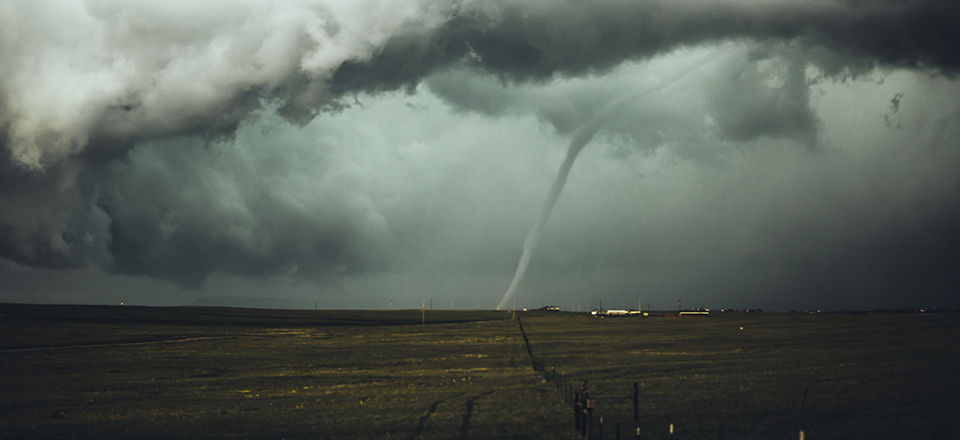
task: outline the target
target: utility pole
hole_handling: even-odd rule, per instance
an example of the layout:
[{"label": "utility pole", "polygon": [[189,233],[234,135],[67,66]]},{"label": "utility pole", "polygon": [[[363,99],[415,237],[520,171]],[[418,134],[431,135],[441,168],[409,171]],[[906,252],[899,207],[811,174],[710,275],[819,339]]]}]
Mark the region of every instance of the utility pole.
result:
[{"label": "utility pole", "polygon": [[424,298],[422,306],[422,326],[426,325],[425,324],[425,311],[426,301]]}]

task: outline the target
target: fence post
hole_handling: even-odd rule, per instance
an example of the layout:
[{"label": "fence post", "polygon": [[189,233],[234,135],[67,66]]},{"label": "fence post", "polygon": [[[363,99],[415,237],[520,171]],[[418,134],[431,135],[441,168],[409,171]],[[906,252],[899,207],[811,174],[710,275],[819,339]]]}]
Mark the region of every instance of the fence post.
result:
[{"label": "fence post", "polygon": [[586,439],[587,437],[588,411],[586,405],[586,400],[585,396],[582,396],[580,402],[581,402],[580,409],[580,420],[579,431],[581,435],[581,439]]},{"label": "fence post", "polygon": [[592,416],[594,408],[594,399],[587,398],[586,400],[585,425],[584,423],[585,433],[584,438],[587,440],[592,440],[592,429],[593,427]]},{"label": "fence post", "polygon": [[633,394],[633,412],[634,422],[639,422],[639,413],[638,400],[639,392],[638,383],[634,381],[633,386],[634,393]]},{"label": "fence post", "polygon": [[598,432],[598,440],[603,440],[603,419],[602,415],[599,419]]},{"label": "fence post", "polygon": [[582,415],[583,409],[581,391],[579,390],[574,390],[573,410],[574,414],[575,422],[575,426],[578,432],[582,431]]},{"label": "fence post", "polygon": [[621,424],[620,422],[616,422],[615,427],[615,440],[621,440]]}]

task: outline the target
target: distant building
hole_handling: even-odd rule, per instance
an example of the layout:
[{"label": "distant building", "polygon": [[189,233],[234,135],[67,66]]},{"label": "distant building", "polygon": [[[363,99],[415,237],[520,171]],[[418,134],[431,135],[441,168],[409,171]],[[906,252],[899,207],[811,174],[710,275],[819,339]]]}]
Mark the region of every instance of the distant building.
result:
[{"label": "distant building", "polygon": [[592,315],[597,316],[646,316],[646,315],[637,310],[624,310],[608,310],[599,312],[595,310],[591,312]]}]

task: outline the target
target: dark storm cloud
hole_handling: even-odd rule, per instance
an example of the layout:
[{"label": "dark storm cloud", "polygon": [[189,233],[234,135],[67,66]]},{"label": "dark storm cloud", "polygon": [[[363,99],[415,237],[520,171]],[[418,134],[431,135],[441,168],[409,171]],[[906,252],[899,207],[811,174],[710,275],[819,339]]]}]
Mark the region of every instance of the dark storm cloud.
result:
[{"label": "dark storm cloud", "polygon": [[[232,138],[241,124],[266,102],[291,121],[304,122],[321,110],[339,107],[326,89],[328,73],[348,58],[369,56],[384,38],[369,34],[393,35],[397,26],[430,20],[431,14],[412,4],[386,5],[365,16],[362,5],[328,5],[317,3],[208,2],[203,4],[92,1],[60,3],[32,2],[4,5],[0,12],[3,30],[0,34],[0,146],[3,150],[0,198],[0,253],[21,264],[54,267],[75,267],[93,264],[121,273],[140,273],[195,285],[212,271],[268,273],[299,266],[300,273],[348,272],[342,265],[356,266],[349,242],[365,243],[365,235],[350,233],[365,222],[351,206],[349,189],[320,202],[324,212],[291,211],[287,205],[269,206],[274,199],[266,196],[257,201],[266,220],[257,225],[268,235],[263,252],[250,251],[238,237],[221,233],[235,218],[203,215],[232,183],[203,187],[218,175],[213,163],[194,160],[191,150],[205,148],[192,141],[187,149],[171,147],[164,139],[205,138],[207,145]],[[171,162],[169,169],[151,169],[130,156],[136,145],[151,143],[169,153],[155,160]],[[186,218],[170,238],[158,232],[168,211]],[[318,226],[322,214],[340,219]],[[274,238],[276,229],[292,232]],[[253,201],[240,200],[239,211]]]},{"label": "dark storm cloud", "polygon": [[381,211],[365,192],[364,176],[350,170],[341,160],[302,147],[313,143],[293,144],[277,133],[261,133],[249,128],[241,131],[233,142],[209,147],[219,151],[205,150],[200,140],[181,138],[136,148],[123,167],[114,167],[111,176],[100,187],[98,207],[111,219],[109,250],[115,262],[109,269],[117,273],[145,275],[174,280],[185,287],[199,287],[208,274],[216,272],[254,277],[284,274],[320,281],[383,268],[394,249]]},{"label": "dark storm cloud", "polygon": [[807,61],[800,53],[793,57],[782,55],[790,50],[784,50],[779,54],[751,55],[729,65],[717,78],[717,86],[707,92],[712,115],[716,122],[722,138],[737,141],[750,141],[761,136],[790,137],[812,144],[816,133],[817,119],[809,105],[809,87],[806,75]]},{"label": "dark storm cloud", "polygon": [[[426,81],[429,89],[457,109],[495,116],[533,113],[561,134],[569,135],[611,102],[644,88],[656,87],[663,90],[621,103],[621,111],[606,113],[603,133],[608,136],[615,136],[641,150],[655,149],[666,139],[684,139],[687,144],[703,144],[705,139],[697,139],[697,130],[713,130],[723,140],[746,142],[765,136],[791,138],[811,145],[815,144],[818,121],[809,105],[809,86],[823,77],[807,78],[807,68],[814,62],[815,54],[783,43],[737,47],[716,46],[725,56],[701,56],[665,64],[661,73],[654,78],[610,80],[605,88],[575,89],[562,94],[533,91],[523,85],[509,86],[488,75],[478,75],[466,69],[448,69],[429,76]],[[682,112],[672,111],[666,100],[677,100],[679,95],[688,100],[707,99],[712,128]],[[671,81],[690,73],[697,79],[674,85]],[[637,123],[640,121],[662,120],[661,124]],[[695,91],[682,91],[693,86]]]},{"label": "dark storm cloud", "polygon": [[[24,2],[0,8],[0,178],[0,256],[27,265],[63,268],[93,265],[118,273],[147,275],[197,287],[210,273],[223,272],[254,276],[290,272],[321,278],[384,268],[394,242],[377,209],[331,167],[315,200],[282,193],[295,184],[274,186],[264,177],[281,178],[298,159],[279,160],[256,156],[223,165],[202,146],[233,137],[265,105],[290,122],[304,125],[321,113],[341,110],[354,102],[356,94],[412,89],[430,75],[430,89],[461,109],[497,116],[530,110],[565,134],[614,96],[585,96],[569,109],[547,100],[531,105],[501,93],[474,77],[478,71],[505,84],[541,83],[557,78],[607,73],[627,60],[642,60],[680,48],[722,41],[749,40],[756,51],[723,63],[707,99],[720,138],[742,143],[767,136],[814,142],[818,122],[810,110],[806,66],[813,63],[827,76],[857,75],[878,65],[924,69],[953,76],[960,67],[959,5],[950,1],[797,2],[681,1],[555,1],[276,3],[246,2],[164,3],[92,1],[67,3]],[[633,129],[628,121],[611,117],[610,129],[641,143],[665,134],[663,130]],[[282,147],[265,140],[246,151]],[[449,82],[458,71],[468,81]]]},{"label": "dark storm cloud", "polygon": [[609,69],[629,59],[642,59],[685,45],[695,45],[710,41],[744,38],[758,40],[790,41],[832,52],[822,61],[831,74],[850,68],[870,68],[876,63],[893,66],[939,69],[951,73],[960,68],[960,49],[950,42],[960,39],[954,20],[960,15],[960,5],[950,1],[935,0],[914,2],[888,1],[865,2],[631,1],[584,2],[578,1],[526,2],[522,1],[483,2],[483,7],[465,7],[434,32],[421,35],[404,34],[387,40],[381,52],[369,60],[347,61],[334,75],[335,90],[390,90],[415,84],[421,77],[453,60],[461,59],[509,80],[543,80],[558,75],[580,75]]}]

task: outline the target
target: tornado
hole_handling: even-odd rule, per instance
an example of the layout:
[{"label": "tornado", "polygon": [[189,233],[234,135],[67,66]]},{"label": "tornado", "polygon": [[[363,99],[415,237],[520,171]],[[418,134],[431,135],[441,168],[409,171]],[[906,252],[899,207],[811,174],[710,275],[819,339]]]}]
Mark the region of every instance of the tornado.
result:
[{"label": "tornado", "polygon": [[689,74],[708,64],[718,57],[711,54],[704,59],[697,60],[694,64],[682,70],[680,74],[653,87],[641,90],[624,96],[605,106],[579,128],[570,143],[566,154],[548,194],[539,216],[527,234],[517,269],[510,285],[495,310],[502,310],[503,305],[512,299],[528,268],[534,251],[538,243],[541,232],[561,194],[574,163],[580,153],[602,127],[611,114],[619,110],[628,102],[665,89],[677,82]]},{"label": "tornado", "polygon": [[527,235],[523,247],[523,251],[514,277],[503,298],[497,306],[497,310],[501,310],[502,306],[514,296],[516,290],[523,278],[531,260],[532,254],[537,244],[542,228],[546,223],[560,195],[575,161],[579,154],[595,135],[601,126],[601,119],[595,116],[590,122],[579,129],[568,148],[566,156],[551,187],[539,216]]}]

